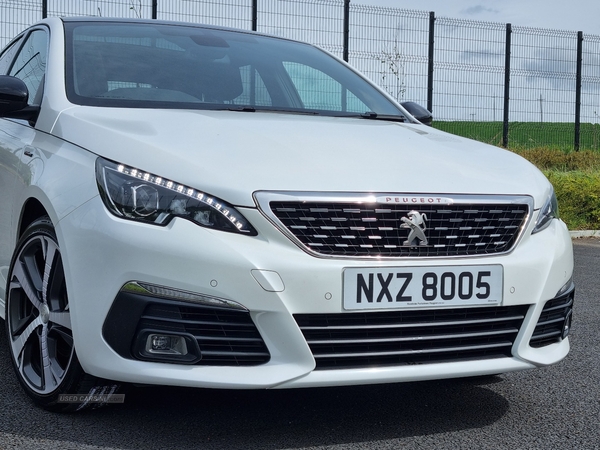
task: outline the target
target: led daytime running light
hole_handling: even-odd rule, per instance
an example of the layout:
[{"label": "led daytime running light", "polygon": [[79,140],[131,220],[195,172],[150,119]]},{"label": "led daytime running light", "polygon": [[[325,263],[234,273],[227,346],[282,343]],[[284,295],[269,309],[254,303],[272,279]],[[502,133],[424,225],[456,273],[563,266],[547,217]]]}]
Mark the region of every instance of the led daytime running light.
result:
[{"label": "led daytime running light", "polygon": [[192,292],[135,281],[130,281],[123,286],[121,291],[137,294],[149,295],[160,298],[166,298],[179,301],[190,302],[209,306],[227,308],[248,311],[245,307],[235,301]]},{"label": "led daytime running light", "polygon": [[179,194],[183,194],[195,199],[200,202],[205,204],[218,212],[233,224],[232,225],[240,231],[245,231],[245,224],[237,218],[235,214],[221,204],[213,197],[203,192],[147,172],[141,171],[135,168],[120,164],[115,169],[120,173],[166,189],[170,190]]}]

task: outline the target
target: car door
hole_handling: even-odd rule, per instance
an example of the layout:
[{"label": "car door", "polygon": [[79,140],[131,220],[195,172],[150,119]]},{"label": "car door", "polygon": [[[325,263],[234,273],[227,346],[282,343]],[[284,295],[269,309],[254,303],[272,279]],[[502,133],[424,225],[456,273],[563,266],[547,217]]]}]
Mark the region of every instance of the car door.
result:
[{"label": "car door", "polygon": [[[31,163],[37,153],[32,145],[38,133],[33,124],[25,120],[0,118],[0,193],[0,262],[0,302],[4,301],[8,268],[17,237],[17,226],[22,205],[22,193],[31,180]],[[17,39],[0,55],[0,74],[15,76],[25,82],[29,91],[29,105],[37,105],[41,103],[48,45],[48,31],[44,28],[36,28]],[[0,304],[3,314],[5,308]]]}]

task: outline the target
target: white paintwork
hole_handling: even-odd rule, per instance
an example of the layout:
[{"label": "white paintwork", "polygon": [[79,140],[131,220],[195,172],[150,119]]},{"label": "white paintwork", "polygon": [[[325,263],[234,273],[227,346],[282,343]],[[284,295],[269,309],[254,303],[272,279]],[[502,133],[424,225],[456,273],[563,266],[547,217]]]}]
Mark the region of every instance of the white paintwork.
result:
[{"label": "white paintwork", "polygon": [[[547,181],[537,169],[513,153],[469,140],[447,135],[432,128],[416,125],[355,119],[298,116],[263,112],[249,113],[222,111],[179,111],[139,110],[134,114],[125,109],[107,110],[88,107],[75,107],[60,114],[51,133],[103,156],[196,188],[205,189],[235,205],[254,206],[252,193],[259,190],[301,191],[402,192],[464,194],[519,194],[534,193],[537,207],[547,198]],[[362,177],[350,176],[359,171]]]}]

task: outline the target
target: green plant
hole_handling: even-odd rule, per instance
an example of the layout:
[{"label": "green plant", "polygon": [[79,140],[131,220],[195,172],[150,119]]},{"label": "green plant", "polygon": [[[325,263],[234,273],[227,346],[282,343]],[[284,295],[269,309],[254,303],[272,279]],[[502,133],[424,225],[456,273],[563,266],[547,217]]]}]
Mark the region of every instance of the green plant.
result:
[{"label": "green plant", "polygon": [[576,152],[566,152],[557,148],[550,148],[538,147],[529,149],[517,149],[512,151],[527,159],[542,170],[555,170],[567,172],[570,171],[582,171],[589,172],[600,171],[600,152],[588,150]]},{"label": "green plant", "polygon": [[548,170],[544,172],[553,185],[557,196],[561,218],[567,225],[570,230],[595,229],[600,229],[600,171],[593,172],[587,171],[568,171]]},{"label": "green plant", "polygon": [[538,167],[547,177],[553,185],[557,196],[561,218],[567,225],[570,230],[600,229],[600,152],[588,150],[577,152],[566,152],[558,148],[536,147],[537,148],[512,150],[516,153],[527,159]]}]

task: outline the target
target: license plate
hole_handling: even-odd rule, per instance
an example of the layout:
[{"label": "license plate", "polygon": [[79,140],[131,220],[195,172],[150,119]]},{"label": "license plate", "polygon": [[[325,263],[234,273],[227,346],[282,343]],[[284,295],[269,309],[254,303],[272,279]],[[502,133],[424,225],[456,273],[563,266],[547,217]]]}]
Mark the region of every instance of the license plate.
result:
[{"label": "license plate", "polygon": [[503,278],[503,267],[499,265],[479,265],[471,266],[420,267],[398,268],[345,268],[343,272],[343,308],[349,310],[385,309],[391,308],[402,309],[417,307],[496,305],[502,303]]}]

